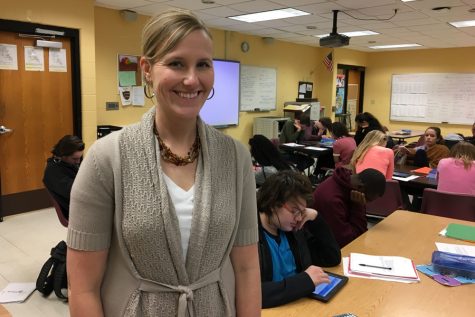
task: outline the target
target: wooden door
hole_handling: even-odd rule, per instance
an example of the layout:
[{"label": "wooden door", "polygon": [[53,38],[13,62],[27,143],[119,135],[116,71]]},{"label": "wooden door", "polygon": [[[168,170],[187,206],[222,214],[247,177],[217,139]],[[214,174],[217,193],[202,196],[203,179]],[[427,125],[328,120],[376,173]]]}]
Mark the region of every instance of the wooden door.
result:
[{"label": "wooden door", "polygon": [[[0,125],[12,130],[12,132],[0,134],[0,165],[1,191],[2,197],[35,191],[44,188],[42,180],[46,159],[50,156],[51,147],[64,135],[73,133],[72,81],[71,70],[71,52],[70,39],[64,38],[46,39],[62,43],[62,47],[66,50],[66,72],[54,72],[49,70],[49,48],[43,48],[43,55],[44,71],[31,71],[25,70],[25,46],[35,46],[36,38],[22,37],[17,33],[0,31],[0,44],[11,44],[16,46],[18,66],[17,70],[0,69]],[[8,210],[4,210],[4,214],[8,214]]]}]

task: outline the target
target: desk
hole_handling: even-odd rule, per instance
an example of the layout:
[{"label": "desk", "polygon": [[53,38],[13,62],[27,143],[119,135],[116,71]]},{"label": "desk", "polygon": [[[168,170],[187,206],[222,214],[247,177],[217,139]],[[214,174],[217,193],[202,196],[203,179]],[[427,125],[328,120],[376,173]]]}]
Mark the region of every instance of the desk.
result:
[{"label": "desk", "polygon": [[[288,317],[317,316],[328,317],[349,312],[355,314],[359,317],[413,317],[472,316],[475,309],[475,302],[473,298],[475,291],[475,284],[467,285],[451,288],[439,284],[420,272],[421,283],[409,284],[357,278],[351,277],[346,286],[328,303],[322,303],[315,300],[305,298],[280,307],[262,310],[262,317]],[[469,243],[444,237],[438,236],[438,232],[450,223],[457,223],[475,225],[471,222],[399,210],[393,213],[362,235],[342,249],[342,256],[348,256],[350,252],[357,252],[376,255],[396,255],[412,258],[415,264],[422,264],[429,263],[433,252],[436,248],[434,242],[441,242],[463,244]],[[342,269],[341,265],[328,270],[342,275]]]},{"label": "desk", "polygon": [[[320,146],[319,143],[314,143],[314,145],[310,145],[310,143],[306,145],[296,146],[289,146],[285,144],[283,144],[279,145],[279,148],[287,152],[298,152],[303,153],[314,158],[317,158],[324,155],[332,155],[333,152],[331,147],[324,146]],[[323,149],[321,150],[310,149],[313,147],[317,147]]]},{"label": "desk", "polygon": [[409,173],[414,175],[418,175],[421,176],[417,178],[406,182],[404,181],[399,181],[400,185],[403,186],[411,187],[419,189],[420,189],[422,192],[425,187],[437,189],[437,185],[438,183],[436,178],[429,178],[425,175],[411,172],[413,170],[420,168],[420,167],[413,166],[407,165],[395,165],[395,171]]},{"label": "desk", "polygon": [[398,143],[403,143],[405,140],[406,139],[410,138],[419,137],[425,134],[425,131],[415,130],[411,130],[411,132],[407,134],[400,134],[403,132],[399,131],[394,131],[390,133],[389,134],[390,137],[394,139],[398,139]]}]

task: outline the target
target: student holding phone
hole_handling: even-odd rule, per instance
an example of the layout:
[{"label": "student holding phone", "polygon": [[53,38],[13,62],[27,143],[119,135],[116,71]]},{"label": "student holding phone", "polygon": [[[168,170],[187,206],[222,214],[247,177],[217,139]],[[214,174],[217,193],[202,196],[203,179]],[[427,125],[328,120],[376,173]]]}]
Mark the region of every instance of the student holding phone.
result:
[{"label": "student holding phone", "polygon": [[290,170],[286,170],[270,176],[258,191],[257,196],[257,203],[259,218],[259,256],[261,273],[262,307],[267,308],[279,306],[312,294],[316,286],[330,281],[328,276],[321,267],[337,266],[341,260],[340,249],[330,229],[323,219],[315,209],[307,208],[307,200],[311,199],[312,191],[311,183],[306,176]]}]

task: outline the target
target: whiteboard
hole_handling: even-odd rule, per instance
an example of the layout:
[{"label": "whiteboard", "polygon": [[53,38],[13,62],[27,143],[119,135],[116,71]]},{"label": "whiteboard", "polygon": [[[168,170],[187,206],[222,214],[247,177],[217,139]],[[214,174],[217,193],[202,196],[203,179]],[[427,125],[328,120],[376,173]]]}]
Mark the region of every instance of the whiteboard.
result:
[{"label": "whiteboard", "polygon": [[240,111],[268,111],[276,109],[276,69],[274,68],[257,67],[255,66],[241,65],[240,88]]},{"label": "whiteboard", "polygon": [[390,108],[390,119],[400,121],[439,123],[464,124],[471,125],[475,120],[475,74],[469,73],[421,73],[419,74],[394,74],[392,77],[392,84]]}]

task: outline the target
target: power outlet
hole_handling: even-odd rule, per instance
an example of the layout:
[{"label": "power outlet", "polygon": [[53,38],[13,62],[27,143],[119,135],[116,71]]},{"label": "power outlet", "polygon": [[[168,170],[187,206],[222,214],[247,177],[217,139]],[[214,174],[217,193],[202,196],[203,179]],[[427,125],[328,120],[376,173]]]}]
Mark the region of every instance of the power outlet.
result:
[{"label": "power outlet", "polygon": [[109,110],[119,110],[119,103],[117,102],[106,102],[106,108],[107,112]]}]

